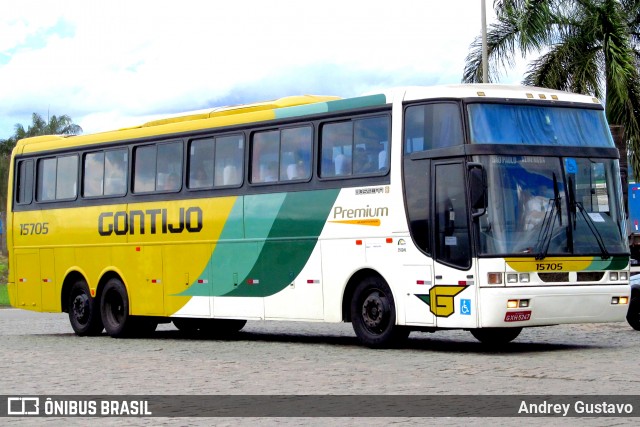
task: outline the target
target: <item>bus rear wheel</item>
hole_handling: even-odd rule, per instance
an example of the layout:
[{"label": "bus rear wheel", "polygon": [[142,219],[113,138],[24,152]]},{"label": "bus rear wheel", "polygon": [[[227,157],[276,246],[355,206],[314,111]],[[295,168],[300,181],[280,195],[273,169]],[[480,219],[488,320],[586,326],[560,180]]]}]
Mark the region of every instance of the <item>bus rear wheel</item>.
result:
[{"label": "bus rear wheel", "polygon": [[395,304],[391,290],[383,279],[376,277],[370,277],[363,280],[356,288],[351,303],[351,318],[353,327],[357,337],[362,344],[371,348],[384,348],[393,346],[408,337],[410,330],[401,326],[396,325],[396,315]]},{"label": "bus rear wheel", "polygon": [[72,285],[68,300],[68,311],[70,323],[75,333],[80,336],[95,336],[101,334],[104,328],[101,317],[99,306],[99,302],[91,296],[87,283],[83,280],[78,280]]},{"label": "bus rear wheel", "polygon": [[515,339],[521,332],[523,328],[480,328],[478,329],[471,329],[470,332],[476,339],[484,344],[491,345],[503,345],[508,343]]},{"label": "bus rear wheel", "polygon": [[129,301],[127,292],[123,283],[118,279],[113,278],[107,282],[102,292],[100,308],[103,323],[108,335],[115,338],[132,337],[138,337],[150,335],[157,328],[157,320],[151,317],[133,316],[129,314]]},{"label": "bus rear wheel", "polygon": [[632,296],[630,300],[629,306],[626,318],[630,326],[635,330],[640,331],[640,295]]}]

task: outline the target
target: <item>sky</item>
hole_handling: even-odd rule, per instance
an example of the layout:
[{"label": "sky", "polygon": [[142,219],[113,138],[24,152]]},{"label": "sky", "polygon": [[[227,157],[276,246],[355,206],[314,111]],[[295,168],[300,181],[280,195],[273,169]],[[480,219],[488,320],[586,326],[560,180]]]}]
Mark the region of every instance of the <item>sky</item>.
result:
[{"label": "sky", "polygon": [[[82,127],[85,134],[141,124],[149,120],[186,111],[270,100],[285,96],[307,94],[353,97],[396,86],[454,84],[461,81],[466,56],[475,37],[481,35],[481,0],[324,0],[320,2],[297,0],[184,0],[176,1],[154,0],[3,0],[0,4],[0,140],[13,136],[16,122],[27,128],[35,111],[43,117],[66,114]],[[503,75],[501,83],[519,83],[523,73],[516,70]],[[489,26],[494,18],[491,0],[487,0],[487,19]]]}]

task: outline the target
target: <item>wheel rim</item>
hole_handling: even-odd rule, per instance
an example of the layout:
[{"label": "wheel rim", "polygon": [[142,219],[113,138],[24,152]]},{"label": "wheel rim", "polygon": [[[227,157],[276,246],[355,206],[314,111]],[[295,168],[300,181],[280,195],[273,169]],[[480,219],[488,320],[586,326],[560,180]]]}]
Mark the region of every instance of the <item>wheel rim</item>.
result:
[{"label": "wheel rim", "polygon": [[379,291],[374,291],[366,297],[362,305],[362,319],[366,328],[370,331],[376,333],[380,333],[386,329],[388,323],[389,313],[389,304],[386,295]]},{"label": "wheel rim", "polygon": [[72,303],[72,310],[74,318],[79,324],[84,325],[87,323],[90,315],[90,301],[87,295],[83,293],[76,295]]}]

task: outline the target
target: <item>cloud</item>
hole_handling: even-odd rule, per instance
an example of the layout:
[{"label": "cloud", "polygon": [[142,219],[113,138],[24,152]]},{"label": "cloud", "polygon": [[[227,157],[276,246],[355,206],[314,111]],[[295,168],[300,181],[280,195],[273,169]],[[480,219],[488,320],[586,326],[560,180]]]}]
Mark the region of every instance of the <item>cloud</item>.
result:
[{"label": "cloud", "polygon": [[256,101],[303,93],[353,96],[379,88],[401,85],[452,83],[460,81],[469,46],[480,30],[480,3],[476,0],[421,1],[409,0],[361,0],[310,2],[290,0],[216,2],[191,0],[173,1],[111,1],[105,2],[29,0],[0,5],[0,31],[3,35],[0,48],[0,138],[11,136],[14,123],[28,124],[32,113],[68,114],[88,132],[99,131],[137,123],[150,116],[223,105]]}]

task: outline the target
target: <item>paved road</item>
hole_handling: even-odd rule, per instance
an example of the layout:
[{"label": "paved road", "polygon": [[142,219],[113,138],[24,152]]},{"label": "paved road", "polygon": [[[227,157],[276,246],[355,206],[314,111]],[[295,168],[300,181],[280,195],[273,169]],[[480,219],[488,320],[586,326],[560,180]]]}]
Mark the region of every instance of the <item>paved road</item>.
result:
[{"label": "paved road", "polygon": [[[1,362],[0,394],[91,394],[95,395],[144,394],[343,394],[370,395],[412,394],[425,395],[448,394],[629,394],[640,395],[640,378],[637,374],[640,349],[640,334],[624,323],[588,325],[566,325],[525,330],[510,346],[500,351],[489,350],[464,331],[413,333],[403,349],[371,350],[358,345],[350,324],[324,324],[285,322],[250,322],[236,338],[224,339],[185,339],[172,325],[162,325],[150,339],[114,339],[107,337],[78,337],[73,334],[65,314],[34,313],[3,308],[0,312],[0,358]],[[162,419],[163,423],[172,425],[247,424],[308,425],[344,425],[361,424],[362,420],[334,419],[183,419]],[[568,425],[612,425],[603,418],[588,420],[535,419],[541,426],[564,421]],[[466,425],[479,419],[439,419],[435,424]],[[128,425],[158,425],[161,419],[130,419]],[[514,419],[496,418],[492,425],[513,425]],[[368,425],[387,425],[392,419],[366,420]],[[412,418],[398,420],[413,425],[423,424],[424,420]],[[634,419],[616,419],[615,425],[631,424]],[[35,425],[47,421],[55,426],[61,419],[40,419]],[[116,425],[116,419],[100,419],[101,424]],[[67,423],[82,425],[87,420],[69,419]],[[4,419],[13,424],[25,420]]]}]

